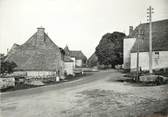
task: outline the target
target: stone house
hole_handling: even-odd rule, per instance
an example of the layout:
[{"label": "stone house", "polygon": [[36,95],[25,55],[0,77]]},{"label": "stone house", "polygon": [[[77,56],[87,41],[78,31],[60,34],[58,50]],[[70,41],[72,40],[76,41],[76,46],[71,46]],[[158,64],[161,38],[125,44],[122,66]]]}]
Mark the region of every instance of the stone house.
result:
[{"label": "stone house", "polygon": [[61,52],[59,48],[50,38],[45,32],[45,30],[43,27],[39,27],[38,29],[37,27],[37,32],[32,35],[25,43],[21,45],[15,44],[13,46],[8,53],[7,56],[6,60],[15,62],[17,66],[15,69],[15,73],[21,74],[22,73],[28,75],[26,76],[35,77],[39,77],[54,76],[58,75],[58,76],[62,77],[64,72],[64,62],[61,56]]}]

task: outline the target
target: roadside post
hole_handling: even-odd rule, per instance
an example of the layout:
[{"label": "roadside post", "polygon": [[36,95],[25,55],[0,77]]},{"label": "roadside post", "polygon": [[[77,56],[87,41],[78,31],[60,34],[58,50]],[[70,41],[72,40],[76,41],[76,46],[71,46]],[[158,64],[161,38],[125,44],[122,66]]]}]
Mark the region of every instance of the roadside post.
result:
[{"label": "roadside post", "polygon": [[152,14],[154,13],[153,10],[154,10],[150,5],[148,9],[147,8],[148,12],[147,11],[148,16],[146,17],[148,17],[147,21],[149,21],[149,73],[152,74],[153,73],[152,68]]}]

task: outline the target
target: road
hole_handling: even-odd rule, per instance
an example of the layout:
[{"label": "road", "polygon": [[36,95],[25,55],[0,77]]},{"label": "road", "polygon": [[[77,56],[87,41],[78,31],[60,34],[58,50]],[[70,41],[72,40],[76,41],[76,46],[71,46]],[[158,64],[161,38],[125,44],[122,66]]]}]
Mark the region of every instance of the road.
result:
[{"label": "road", "polygon": [[0,114],[3,117],[62,117],[112,117],[131,116],[146,115],[150,115],[163,109],[167,108],[168,102],[168,87],[167,85],[151,87],[134,86],[128,83],[124,82],[117,82],[114,80],[123,78],[123,74],[120,73],[114,70],[110,70],[106,71],[96,72],[93,75],[81,78],[81,79],[63,83],[47,86],[29,89],[10,92],[0,94],[1,96],[1,106],[0,104],[1,114]]}]

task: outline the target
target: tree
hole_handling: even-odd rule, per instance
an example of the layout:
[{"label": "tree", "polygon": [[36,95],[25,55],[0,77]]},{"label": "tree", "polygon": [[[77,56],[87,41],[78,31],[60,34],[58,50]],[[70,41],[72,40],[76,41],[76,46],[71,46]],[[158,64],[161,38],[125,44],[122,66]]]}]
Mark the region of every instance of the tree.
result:
[{"label": "tree", "polygon": [[9,61],[5,61],[6,56],[3,55],[5,54],[1,54],[0,57],[0,63],[1,61],[0,66],[0,74],[8,73],[12,73],[14,68],[17,67],[16,62],[15,64],[12,60],[11,62]]},{"label": "tree", "polygon": [[108,33],[103,36],[98,45],[96,48],[96,52],[95,52],[98,58],[98,62],[102,65],[110,65],[114,68],[115,65],[119,64],[123,64],[123,39],[124,39],[126,35],[124,33],[118,32],[114,32],[112,33]]}]

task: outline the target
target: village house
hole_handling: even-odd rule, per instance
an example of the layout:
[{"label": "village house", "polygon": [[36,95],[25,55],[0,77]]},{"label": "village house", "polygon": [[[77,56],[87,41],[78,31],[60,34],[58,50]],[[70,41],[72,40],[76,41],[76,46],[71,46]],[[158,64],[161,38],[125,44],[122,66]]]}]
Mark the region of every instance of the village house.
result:
[{"label": "village house", "polygon": [[81,52],[83,51],[75,51],[69,50],[68,46],[67,45],[64,49],[66,55],[70,57],[71,57],[71,58],[74,62],[74,66],[77,67],[82,67],[86,66],[87,59],[86,56]]},{"label": "village house", "polygon": [[37,27],[37,32],[30,37],[25,43],[21,45],[15,44],[13,46],[8,53],[7,56],[6,60],[15,62],[17,66],[15,69],[15,73],[21,74],[25,74],[27,76],[33,77],[37,77],[56,76],[63,77],[64,71],[64,61],[61,56],[61,52],[59,48],[50,38],[45,32],[45,30],[43,27],[39,27],[38,29]]},{"label": "village house", "polygon": [[[149,23],[145,23],[136,27],[135,30],[133,30],[131,29],[132,32],[130,32],[129,37],[129,38],[124,39],[124,69],[129,69],[132,71],[136,70],[137,64],[137,47],[139,43],[139,68],[140,66],[142,70],[147,71],[149,70]],[[153,70],[163,69],[168,68],[168,28],[168,19],[164,20],[152,22],[152,56]],[[143,32],[144,34],[141,39],[137,39],[137,33],[140,28]]]},{"label": "village house", "polygon": [[74,61],[68,56],[64,56],[64,74],[67,75],[73,75],[74,77],[75,73],[74,75],[74,70],[75,66],[74,65]]},{"label": "village house", "polygon": [[71,57],[66,55],[64,49],[60,48],[62,60],[64,61],[64,74],[65,76],[69,75],[73,75],[74,77],[74,71],[75,65],[74,67],[74,62],[71,58]]}]

